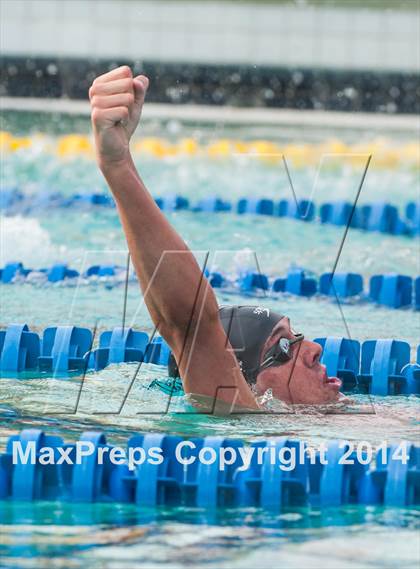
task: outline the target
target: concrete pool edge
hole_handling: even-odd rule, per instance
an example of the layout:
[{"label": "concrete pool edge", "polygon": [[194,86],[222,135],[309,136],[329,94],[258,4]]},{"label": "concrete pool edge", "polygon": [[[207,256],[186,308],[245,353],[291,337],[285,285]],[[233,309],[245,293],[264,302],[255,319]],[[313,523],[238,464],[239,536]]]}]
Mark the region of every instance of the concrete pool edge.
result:
[{"label": "concrete pool edge", "polygon": [[[317,111],[282,109],[249,108],[224,106],[218,107],[203,105],[179,105],[159,103],[150,103],[144,108],[143,115],[144,120],[177,120],[187,123],[211,124],[220,123],[235,126],[248,125],[298,127],[308,129],[337,129],[365,131],[369,129],[388,133],[393,132],[411,133],[416,136],[420,136],[420,119],[418,115],[390,115],[382,113],[355,113],[335,111]],[[86,116],[90,115],[90,104],[86,101],[78,101],[65,99],[13,97],[0,97],[0,112],[9,111],[42,112],[50,113],[57,112],[73,115]]]}]

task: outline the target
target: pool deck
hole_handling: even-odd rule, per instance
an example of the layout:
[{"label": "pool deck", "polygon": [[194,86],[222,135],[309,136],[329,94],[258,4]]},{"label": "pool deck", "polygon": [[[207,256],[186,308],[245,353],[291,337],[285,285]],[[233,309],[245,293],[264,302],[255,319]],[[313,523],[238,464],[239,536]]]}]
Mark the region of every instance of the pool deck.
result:
[{"label": "pool deck", "polygon": [[[328,111],[318,111],[279,109],[245,108],[209,106],[199,105],[174,105],[149,103],[144,107],[143,116],[144,120],[178,120],[185,123],[206,124],[220,123],[233,126],[255,125],[264,126],[278,126],[311,129],[339,129],[357,131],[373,130],[378,132],[411,134],[417,137],[420,135],[420,117],[416,115],[394,115],[374,113],[352,113]],[[56,112],[82,116],[90,115],[90,107],[88,102],[64,99],[21,98],[14,97],[0,97],[0,111],[14,110],[19,111],[46,112]]]}]

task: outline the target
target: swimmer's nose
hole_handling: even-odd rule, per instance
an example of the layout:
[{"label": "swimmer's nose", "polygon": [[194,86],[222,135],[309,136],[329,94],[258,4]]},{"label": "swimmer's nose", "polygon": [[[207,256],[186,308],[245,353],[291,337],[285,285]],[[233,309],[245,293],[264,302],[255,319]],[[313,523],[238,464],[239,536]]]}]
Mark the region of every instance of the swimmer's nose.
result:
[{"label": "swimmer's nose", "polygon": [[306,346],[305,355],[305,363],[308,367],[312,367],[316,365],[319,361],[322,353],[322,347],[317,343],[309,341],[305,341]]}]

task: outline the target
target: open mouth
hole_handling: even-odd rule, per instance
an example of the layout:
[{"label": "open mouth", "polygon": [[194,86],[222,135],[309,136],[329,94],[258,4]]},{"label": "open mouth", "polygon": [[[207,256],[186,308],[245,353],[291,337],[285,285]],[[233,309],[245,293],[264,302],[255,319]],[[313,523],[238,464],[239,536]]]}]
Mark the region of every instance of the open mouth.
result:
[{"label": "open mouth", "polygon": [[326,372],[326,371],[325,367],[323,371],[322,383],[326,385],[335,387],[339,389],[342,385],[342,381],[338,378],[333,376],[329,377]]},{"label": "open mouth", "polygon": [[325,379],[325,383],[330,386],[334,386],[338,388],[340,388],[342,384],[342,382],[339,378],[335,377],[326,377]]}]

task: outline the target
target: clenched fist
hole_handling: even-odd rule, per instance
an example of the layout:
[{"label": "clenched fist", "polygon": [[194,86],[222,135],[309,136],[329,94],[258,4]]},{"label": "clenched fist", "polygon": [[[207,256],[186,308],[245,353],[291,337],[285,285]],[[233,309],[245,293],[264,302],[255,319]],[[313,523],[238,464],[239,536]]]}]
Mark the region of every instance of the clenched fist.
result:
[{"label": "clenched fist", "polygon": [[91,116],[95,140],[98,161],[100,166],[106,166],[121,163],[129,157],[129,141],[137,126],[140,118],[145,96],[149,82],[146,76],[141,75],[133,78],[131,70],[128,66],[122,66],[96,78],[89,90],[89,96],[91,104]]}]

